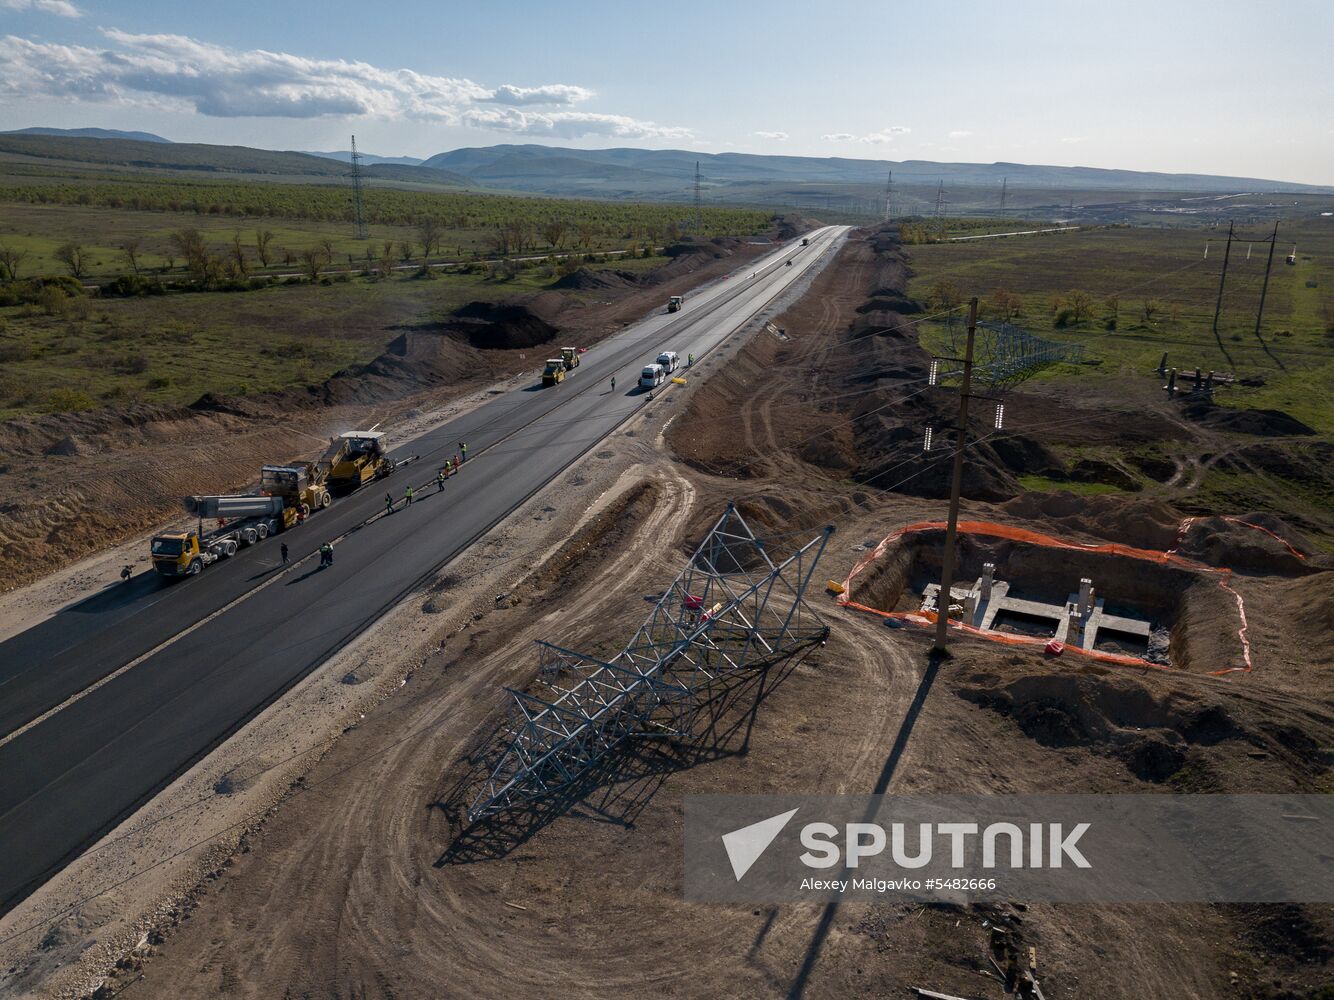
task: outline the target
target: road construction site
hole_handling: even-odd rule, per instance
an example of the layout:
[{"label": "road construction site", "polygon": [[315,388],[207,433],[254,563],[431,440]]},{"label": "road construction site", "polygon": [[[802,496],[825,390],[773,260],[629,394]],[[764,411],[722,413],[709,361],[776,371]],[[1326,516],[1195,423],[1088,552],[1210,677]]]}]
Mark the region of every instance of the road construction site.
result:
[{"label": "road construction site", "polygon": [[[1004,997],[1004,956],[1020,954],[1046,997],[1315,996],[1330,955],[1334,917],[1316,907],[949,905],[706,907],[681,899],[680,829],[683,796],[703,792],[1328,791],[1334,731],[1326,679],[1333,614],[1326,557],[1279,515],[1230,510],[1186,522],[1178,486],[1130,497],[1027,494],[1012,481],[1037,461],[1060,462],[1066,442],[1153,432],[1193,441],[1169,399],[1125,401],[1125,386],[1107,385],[1100,400],[1036,382],[1007,398],[1007,429],[970,453],[951,660],[929,660],[948,463],[920,452],[920,423],[950,405],[948,394],[918,390],[927,370],[904,292],[907,263],[891,232],[817,231],[790,273],[783,254],[635,327],[590,349],[556,386],[524,385],[389,453],[422,458],[384,481],[392,500],[416,486],[415,501],[388,514],[377,482],[286,532],[293,565],[282,570],[270,539],[164,591],[135,577],[117,602],[56,616],[6,642],[6,664],[58,648],[59,668],[13,679],[26,696],[6,705],[0,837],[24,846],[27,878],[8,877],[0,990],[33,994],[419,996],[449,988],[461,995],[897,995],[917,986],[951,996]],[[810,601],[830,628],[827,645],[812,645],[731,687],[709,740],[640,744],[609,757],[578,796],[537,811],[523,832],[458,851],[470,828],[468,808],[512,689],[539,690],[535,639],[609,658],[640,622],[729,502],[776,548],[834,526]],[[651,400],[633,383],[664,347],[699,360]],[[437,493],[434,474],[464,441],[470,456]],[[1047,649],[1076,630],[1099,657]],[[333,538],[336,565],[317,570],[312,556]]]}]

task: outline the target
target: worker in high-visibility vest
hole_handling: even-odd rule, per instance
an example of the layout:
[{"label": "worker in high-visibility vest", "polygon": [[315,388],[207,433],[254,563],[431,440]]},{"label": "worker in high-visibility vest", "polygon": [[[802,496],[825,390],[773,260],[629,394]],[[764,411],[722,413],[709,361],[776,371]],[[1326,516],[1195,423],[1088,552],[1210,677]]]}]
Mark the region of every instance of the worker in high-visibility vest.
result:
[{"label": "worker in high-visibility vest", "polygon": [[437,487],[437,492],[442,492],[444,487],[446,476],[444,469],[442,467],[437,473],[436,481]]},{"label": "worker in high-visibility vest", "polygon": [[408,485],[405,489],[405,501],[406,505],[411,505],[413,501],[414,491],[412,486]]}]

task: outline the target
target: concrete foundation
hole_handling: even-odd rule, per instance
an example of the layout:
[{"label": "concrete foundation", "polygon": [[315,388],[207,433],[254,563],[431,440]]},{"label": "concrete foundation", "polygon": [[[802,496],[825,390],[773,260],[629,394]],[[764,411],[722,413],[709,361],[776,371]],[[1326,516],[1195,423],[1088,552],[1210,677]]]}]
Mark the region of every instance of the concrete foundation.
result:
[{"label": "concrete foundation", "polygon": [[[1009,612],[1026,617],[1051,621],[1051,637],[1059,642],[1088,650],[1095,649],[1101,629],[1140,639],[1147,643],[1150,633],[1150,621],[1108,613],[1104,599],[1098,596],[1090,578],[1080,578],[1078,591],[1069,593],[1065,601],[1058,603],[1010,597],[1010,583],[994,578],[994,564],[986,563],[982,574],[972,586],[958,585],[951,586],[950,617],[982,630],[994,630],[999,616]],[[937,611],[940,584],[929,584],[923,589],[922,610]]]}]

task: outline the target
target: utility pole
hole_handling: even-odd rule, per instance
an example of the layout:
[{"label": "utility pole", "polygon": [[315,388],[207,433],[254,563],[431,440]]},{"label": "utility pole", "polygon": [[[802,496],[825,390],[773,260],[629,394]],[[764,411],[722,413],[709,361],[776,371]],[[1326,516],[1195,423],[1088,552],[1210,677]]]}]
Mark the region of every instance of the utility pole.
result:
[{"label": "utility pole", "polygon": [[937,624],[933,651],[942,654],[946,653],[948,621],[955,564],[955,552],[962,477],[973,364],[974,343],[979,299],[973,297],[970,302],[962,388],[960,396],[956,446],[954,457],[947,525],[943,557],[941,587],[937,599]]},{"label": "utility pole", "polygon": [[363,193],[360,158],[356,148],[355,134],[351,138],[351,151],[350,156],[352,172],[354,199],[355,225],[355,239],[364,240],[368,238],[368,233],[364,215]]},{"label": "utility pole", "polygon": [[1000,211],[1003,215],[1005,209],[1008,177],[1003,177],[1002,188],[1000,198]]},{"label": "utility pole", "polygon": [[892,170],[889,170],[885,192],[884,201],[884,221],[889,222],[892,218]]},{"label": "utility pole", "polygon": [[1261,322],[1267,291],[1277,238],[1278,223],[1276,222],[1271,236],[1269,252],[1257,312],[1255,331],[1256,338],[1260,340]]},{"label": "utility pole", "polygon": [[1230,223],[1225,251],[1225,255],[1222,267],[1214,317],[1211,331],[1217,340],[1219,336],[1218,327],[1224,290],[1225,281],[1230,253],[1230,247],[1233,239],[1234,223]]}]

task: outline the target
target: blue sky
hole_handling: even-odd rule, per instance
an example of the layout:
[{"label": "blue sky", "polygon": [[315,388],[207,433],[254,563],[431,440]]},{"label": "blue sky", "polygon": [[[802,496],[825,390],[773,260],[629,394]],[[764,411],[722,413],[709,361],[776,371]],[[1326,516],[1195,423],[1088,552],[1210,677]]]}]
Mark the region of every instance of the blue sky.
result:
[{"label": "blue sky", "polygon": [[92,125],[157,132],[172,139],[300,149],[345,149],[350,132],[371,153],[425,156],[460,146],[526,142],[589,147],[640,146],[877,158],[1018,162],[1244,175],[1334,184],[1334,77],[1327,48],[1334,33],[1334,3],[1298,0],[1272,5],[1213,0],[901,3],[897,2],[591,3],[304,2],[105,0],[0,0],[0,128]]}]

